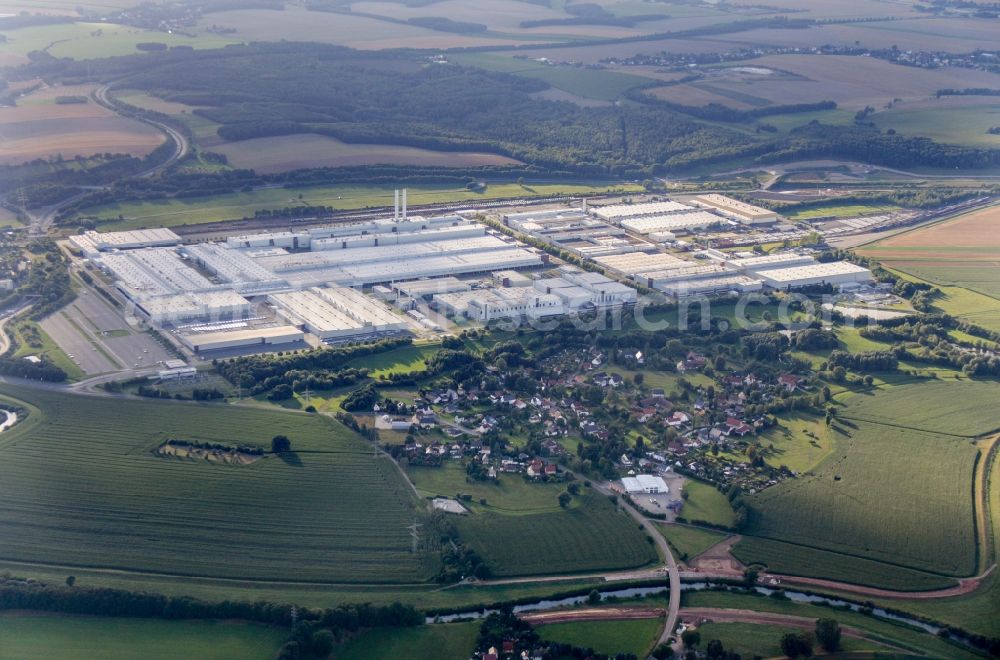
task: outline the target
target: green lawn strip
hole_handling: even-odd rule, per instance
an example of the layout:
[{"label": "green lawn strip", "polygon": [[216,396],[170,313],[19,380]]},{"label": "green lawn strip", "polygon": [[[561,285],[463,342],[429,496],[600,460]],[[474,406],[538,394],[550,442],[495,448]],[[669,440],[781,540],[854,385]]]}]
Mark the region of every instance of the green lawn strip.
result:
[{"label": "green lawn strip", "polygon": [[[8,329],[15,340],[17,349],[13,355],[16,359],[34,355],[43,356],[66,372],[69,381],[76,381],[84,378],[84,372],[51,338],[37,322],[27,320],[15,321]],[[22,326],[34,328],[37,332],[42,344],[40,348],[30,346],[21,331]]]},{"label": "green lawn strip", "polygon": [[6,658],[32,659],[59,658],[100,658],[108,660],[171,660],[186,657],[202,660],[227,660],[232,658],[270,660],[287,637],[288,631],[280,628],[243,622],[219,621],[176,621],[73,615],[9,612],[0,614],[0,655]]}]

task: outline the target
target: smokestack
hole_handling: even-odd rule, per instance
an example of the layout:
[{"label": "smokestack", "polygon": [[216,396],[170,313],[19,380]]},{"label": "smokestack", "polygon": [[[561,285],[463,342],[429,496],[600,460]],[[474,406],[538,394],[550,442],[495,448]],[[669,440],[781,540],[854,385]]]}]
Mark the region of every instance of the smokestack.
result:
[{"label": "smokestack", "polygon": [[407,216],[407,190],[405,187],[402,191],[402,220],[406,222]]},{"label": "smokestack", "polygon": [[398,222],[399,218],[400,200],[400,193],[399,189],[394,189],[394,221]]}]

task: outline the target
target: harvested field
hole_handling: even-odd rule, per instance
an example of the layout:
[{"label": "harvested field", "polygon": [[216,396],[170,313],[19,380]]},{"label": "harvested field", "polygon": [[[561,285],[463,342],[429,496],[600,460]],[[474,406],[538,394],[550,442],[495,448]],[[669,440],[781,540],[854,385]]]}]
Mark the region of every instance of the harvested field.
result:
[{"label": "harvested field", "polygon": [[40,158],[86,156],[98,153],[125,153],[143,157],[164,141],[164,137],[160,132],[146,124],[119,116],[89,100],[85,103],[59,104],[54,101],[59,96],[87,96],[92,90],[92,86],[69,86],[65,87],[49,87],[19,99],[18,106],[0,108],[0,164],[19,164]]},{"label": "harvested field", "polygon": [[898,234],[858,251],[874,258],[888,266],[938,284],[962,287],[995,298],[1000,298],[1000,206],[993,206],[939,223]]},{"label": "harvested field", "polygon": [[458,167],[467,167],[518,164],[517,160],[494,154],[474,152],[437,151],[413,147],[371,144],[349,144],[328,136],[313,134],[300,134],[260,138],[222,144],[213,148],[215,152],[225,155],[233,167],[253,169],[259,173],[266,174],[289,171],[303,168],[356,166],[382,164]]},{"label": "harvested field", "polygon": [[390,22],[374,18],[319,11],[310,11],[288,4],[286,10],[244,9],[210,13],[201,20],[199,27],[214,25],[236,30],[232,38],[244,41],[310,41],[330,43],[366,50],[389,48],[441,48],[517,44],[521,40],[481,35],[467,35],[435,31],[417,26]]}]

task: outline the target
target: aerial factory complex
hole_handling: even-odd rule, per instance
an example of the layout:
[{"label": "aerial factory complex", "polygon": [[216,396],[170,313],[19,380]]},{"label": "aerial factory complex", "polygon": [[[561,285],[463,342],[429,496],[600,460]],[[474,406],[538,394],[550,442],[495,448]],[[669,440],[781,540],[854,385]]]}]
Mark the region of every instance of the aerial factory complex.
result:
[{"label": "aerial factory complex", "polygon": [[[869,270],[846,262],[820,263],[801,249],[763,256],[692,247],[693,242],[710,245],[736,237],[770,236],[778,216],[719,195],[705,195],[683,202],[672,200],[546,208],[500,214],[498,221],[515,232],[512,237],[493,228],[476,212],[427,217],[406,215],[405,192],[392,217],[369,221],[225,237],[219,241],[188,244],[169,229],[104,232],[88,231],[67,240],[73,250],[108,275],[135,315],[166,331],[179,347],[202,354],[217,350],[265,350],[308,343],[337,343],[397,335],[437,335],[456,323],[486,323],[504,318],[517,322],[635,304],[643,288],[670,299],[755,292],[766,287],[785,290],[820,284],[854,286],[871,280]],[[555,261],[549,253],[527,245],[514,236],[528,236],[575,255],[580,265]]]}]

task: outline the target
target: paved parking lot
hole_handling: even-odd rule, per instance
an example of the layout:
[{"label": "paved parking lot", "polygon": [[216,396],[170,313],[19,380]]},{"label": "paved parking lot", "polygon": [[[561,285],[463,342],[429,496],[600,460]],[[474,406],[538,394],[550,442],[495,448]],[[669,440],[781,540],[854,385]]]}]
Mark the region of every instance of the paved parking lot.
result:
[{"label": "paved parking lot", "polygon": [[661,475],[668,486],[668,492],[664,494],[639,494],[633,495],[633,500],[641,509],[650,513],[665,514],[667,522],[673,522],[677,516],[669,507],[670,503],[681,499],[681,495],[686,478],[672,471]]},{"label": "paved parking lot", "polygon": [[47,318],[41,324],[46,333],[76,362],[88,376],[118,370],[156,366],[160,362],[174,357],[148,333],[130,327],[123,318],[120,312],[91,290],[84,288],[76,300],[65,308]]}]

